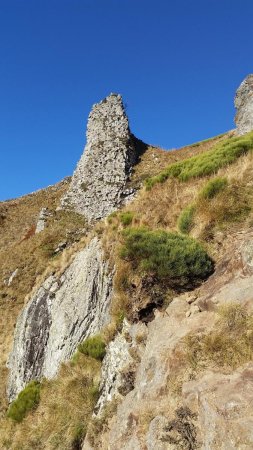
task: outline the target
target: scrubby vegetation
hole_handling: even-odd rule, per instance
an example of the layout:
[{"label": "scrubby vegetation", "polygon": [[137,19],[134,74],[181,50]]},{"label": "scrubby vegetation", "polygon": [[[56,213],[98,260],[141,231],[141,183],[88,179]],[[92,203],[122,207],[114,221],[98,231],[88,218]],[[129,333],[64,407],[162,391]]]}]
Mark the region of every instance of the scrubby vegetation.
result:
[{"label": "scrubby vegetation", "polygon": [[143,272],[151,273],[159,279],[166,279],[169,284],[182,286],[188,283],[206,278],[213,270],[213,262],[199,243],[192,239],[180,235],[176,233],[172,233],[161,230],[157,230],[153,231],[145,228],[131,228],[124,231],[124,244],[121,250],[121,257],[130,261],[133,266]]},{"label": "scrubby vegetation", "polygon": [[200,198],[208,199],[212,199],[220,192],[225,189],[228,184],[227,178],[223,177],[217,177],[210,180],[206,184],[202,189],[199,194]]},{"label": "scrubby vegetation", "polygon": [[156,184],[165,182],[168,178],[173,177],[177,178],[181,181],[186,181],[192,178],[196,178],[214,174],[222,167],[232,164],[241,156],[252,150],[253,150],[253,133],[249,133],[248,135],[241,137],[237,137],[229,138],[219,143],[212,149],[199,155],[171,165],[166,169],[156,176],[147,180],[146,185],[147,189],[151,189]]},{"label": "scrubby vegetation", "polygon": [[218,229],[227,228],[233,224],[239,223],[246,219],[249,215],[252,209],[253,203],[252,189],[243,183],[235,181],[226,187],[224,187],[212,199],[200,197],[197,203],[196,211],[199,217],[205,217],[206,226],[210,229]]},{"label": "scrubby vegetation", "polygon": [[182,211],[178,219],[178,227],[181,232],[185,234],[188,234],[193,227],[194,225],[193,221],[194,215],[196,209],[195,205],[191,205],[182,210]]},{"label": "scrubby vegetation", "polygon": [[7,415],[8,417],[17,422],[21,422],[27,414],[30,411],[38,406],[40,398],[40,382],[32,381],[20,392],[16,400],[13,401],[10,406]]},{"label": "scrubby vegetation", "polygon": [[92,337],[88,338],[82,343],[78,346],[78,351],[83,354],[87,356],[89,356],[98,360],[102,360],[105,355],[106,351],[106,345],[101,336],[97,335]]},{"label": "scrubby vegetation", "polygon": [[121,223],[125,226],[127,226],[131,224],[133,220],[134,215],[133,212],[129,211],[125,211],[127,212],[123,212],[119,215]]},{"label": "scrubby vegetation", "polygon": [[186,340],[186,349],[188,360],[193,369],[201,369],[207,365],[214,364],[219,367],[228,367],[234,369],[251,360],[253,356],[253,316],[247,312],[247,309],[236,303],[230,303],[219,308],[217,312],[218,316],[217,322],[214,330],[207,334],[200,333],[196,335],[189,335]]},{"label": "scrubby vegetation", "polygon": [[65,450],[74,450],[82,448],[82,443],[86,433],[88,425],[91,419],[92,413],[98,397],[98,391],[101,362],[89,357],[79,353],[78,362],[63,364],[56,379],[50,381],[46,380],[42,380],[40,391],[40,401],[36,409],[31,409],[21,423],[17,423],[8,417],[0,422],[0,449],[41,450],[47,449],[52,450],[58,449]]}]

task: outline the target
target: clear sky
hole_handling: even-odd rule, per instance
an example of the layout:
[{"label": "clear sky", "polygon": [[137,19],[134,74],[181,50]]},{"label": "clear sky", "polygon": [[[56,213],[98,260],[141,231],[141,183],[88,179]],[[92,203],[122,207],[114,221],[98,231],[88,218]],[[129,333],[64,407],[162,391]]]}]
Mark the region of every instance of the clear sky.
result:
[{"label": "clear sky", "polygon": [[56,182],[71,174],[83,150],[87,117],[92,104],[100,100],[111,92],[118,92],[122,94],[127,107],[131,128],[135,135],[148,143],[157,144],[167,149],[174,148],[216,135],[234,127],[233,120],[234,115],[233,98],[236,89],[246,75],[253,72],[253,35],[252,30],[253,0],[0,0],[0,199],[13,198]]}]

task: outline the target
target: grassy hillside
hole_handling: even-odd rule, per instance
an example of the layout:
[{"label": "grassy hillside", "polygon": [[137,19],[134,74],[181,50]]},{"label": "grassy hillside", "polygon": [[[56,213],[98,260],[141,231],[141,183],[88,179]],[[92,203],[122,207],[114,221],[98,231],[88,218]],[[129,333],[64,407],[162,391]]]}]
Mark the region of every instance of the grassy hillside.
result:
[{"label": "grassy hillside", "polygon": [[[11,347],[14,324],[26,296],[50,270],[59,270],[67,264],[71,256],[81,245],[85,245],[85,236],[95,232],[101,237],[106,255],[116,268],[114,296],[111,309],[112,323],[103,332],[103,341],[108,342],[120,328],[124,317],[131,321],[148,320],[153,317],[147,315],[147,308],[150,304],[161,309],[168,305],[175,293],[194,288],[213,271],[213,265],[225,254],[228,237],[235,232],[246,230],[253,225],[253,141],[252,134],[242,138],[234,138],[231,133],[177,150],[167,152],[150,146],[135,169],[131,183],[138,186],[148,178],[147,185],[142,187],[135,200],[124,208],[96,225],[95,229],[89,231],[82,217],[71,213],[55,212],[59,199],[68,187],[66,182],[20,199],[0,204],[1,218],[0,254],[2,262],[0,269],[1,291],[0,306],[1,310],[0,353],[1,398],[0,447],[4,449],[20,450],[37,449],[79,449],[88,424],[97,394],[97,387],[101,362],[83,355],[73,362],[63,366],[57,379],[51,382],[43,381],[41,388],[40,401],[36,409],[29,411],[20,425],[6,416],[7,403],[5,399],[6,359]],[[52,212],[46,231],[34,236],[34,227],[40,208],[47,206]],[[4,282],[16,268],[20,269],[9,288]],[[68,249],[56,255],[55,250],[61,241],[67,241]],[[172,247],[171,240],[180,251],[171,254],[171,265],[167,262]],[[181,262],[179,256],[185,253],[187,257]],[[196,268],[194,273],[189,273],[189,266]],[[188,282],[196,275],[196,284]],[[212,169],[201,171],[206,165]],[[184,266],[186,260],[191,262]]]}]

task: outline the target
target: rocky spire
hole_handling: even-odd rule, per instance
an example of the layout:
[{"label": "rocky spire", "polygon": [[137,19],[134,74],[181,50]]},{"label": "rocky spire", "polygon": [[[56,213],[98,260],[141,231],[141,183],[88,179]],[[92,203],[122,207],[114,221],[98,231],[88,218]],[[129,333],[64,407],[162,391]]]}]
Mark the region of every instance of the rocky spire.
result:
[{"label": "rocky spire", "polygon": [[126,188],[126,184],[131,174],[132,166],[137,162],[137,152],[134,146],[134,139],[130,132],[128,120],[125,111],[121,96],[116,94],[111,94],[99,103],[94,105],[88,118],[87,133],[87,143],[82,156],[73,175],[70,187],[66,195],[62,198],[61,203],[62,208],[71,209],[86,216],[88,221],[97,220],[105,217],[118,208],[130,193]]},{"label": "rocky spire", "polygon": [[237,110],[237,113],[235,117],[235,121],[237,129],[237,134],[242,135],[248,132],[253,130],[253,74],[249,74],[246,78],[241,84],[238,89],[236,93],[235,100],[235,106]]}]

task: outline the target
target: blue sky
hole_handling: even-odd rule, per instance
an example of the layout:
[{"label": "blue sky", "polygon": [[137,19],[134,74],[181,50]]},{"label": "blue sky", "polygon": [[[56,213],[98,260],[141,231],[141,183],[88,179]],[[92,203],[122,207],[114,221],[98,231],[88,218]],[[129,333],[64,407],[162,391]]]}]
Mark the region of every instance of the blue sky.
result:
[{"label": "blue sky", "polygon": [[16,197],[54,183],[71,174],[83,150],[87,117],[92,104],[100,100],[111,92],[121,92],[126,103],[132,131],[147,143],[157,144],[165,148],[176,148],[223,132],[234,127],[233,120],[234,114],[233,99],[236,88],[247,74],[253,72],[253,41],[252,28],[253,0],[42,0],[0,0],[0,200]]}]

